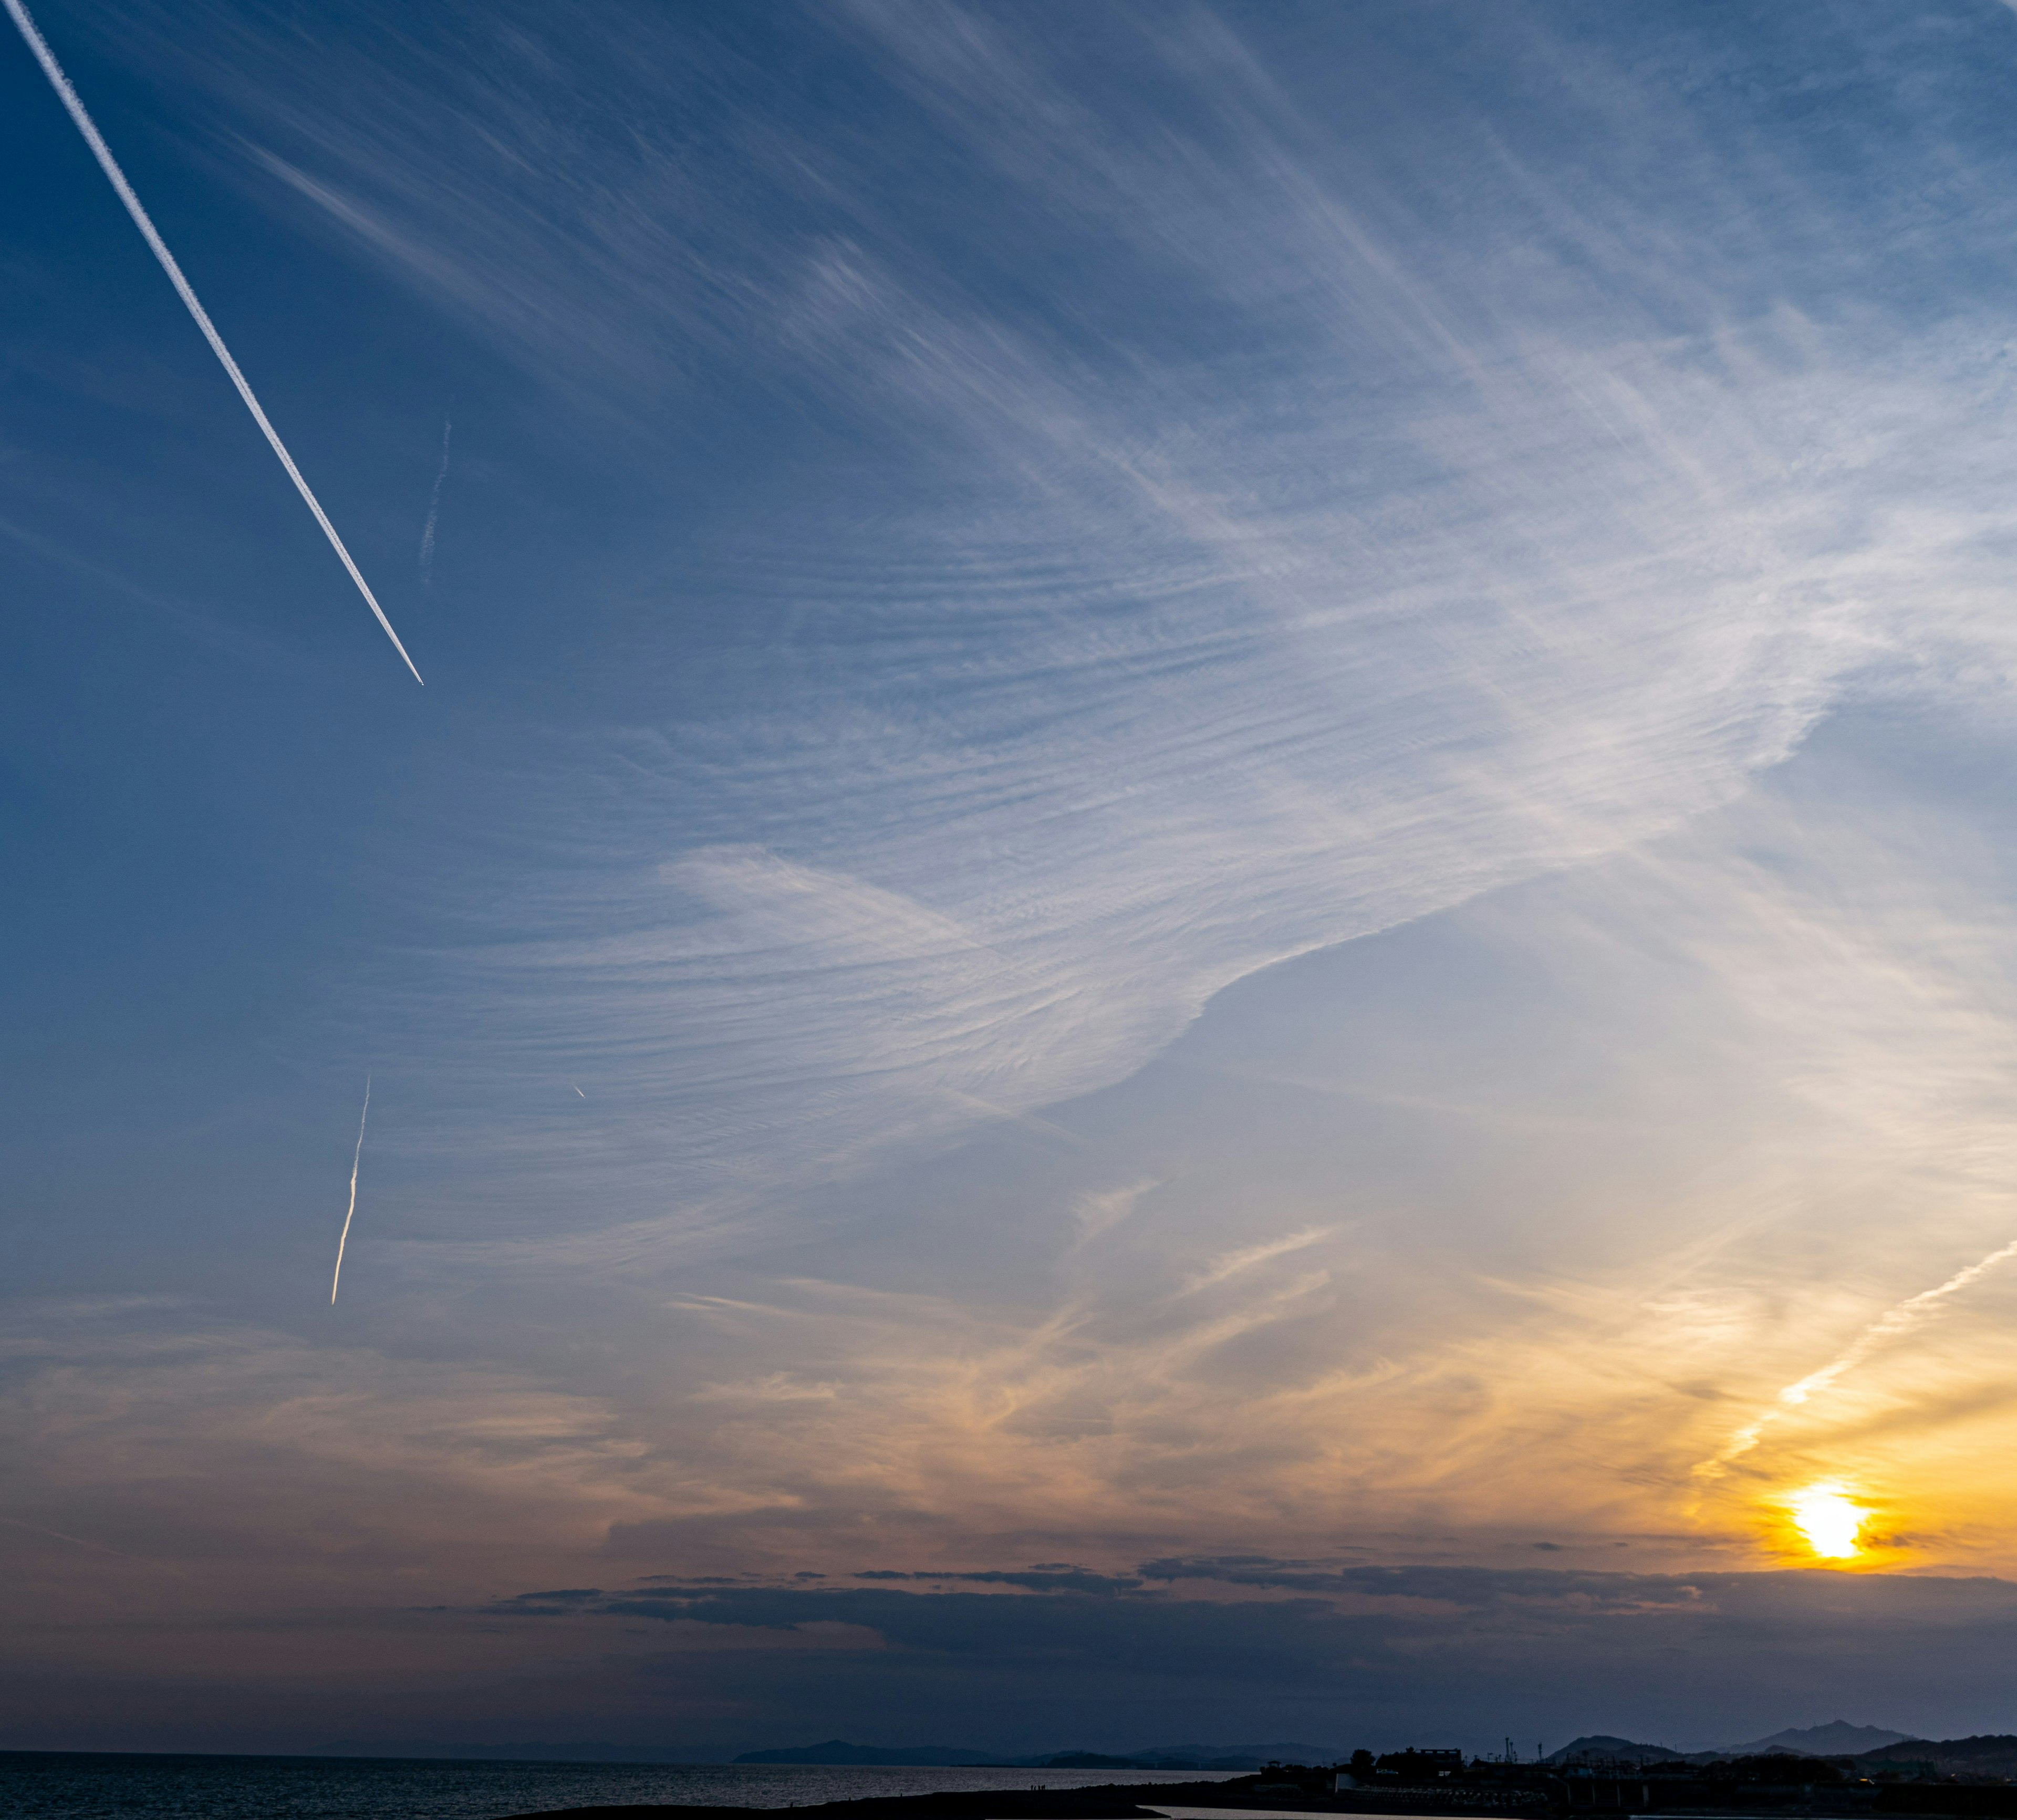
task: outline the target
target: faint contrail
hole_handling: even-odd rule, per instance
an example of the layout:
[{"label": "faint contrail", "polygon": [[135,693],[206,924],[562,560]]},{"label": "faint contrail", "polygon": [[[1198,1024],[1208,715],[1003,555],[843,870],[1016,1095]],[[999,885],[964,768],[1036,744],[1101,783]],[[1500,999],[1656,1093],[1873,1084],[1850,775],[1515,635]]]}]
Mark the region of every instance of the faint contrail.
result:
[{"label": "faint contrail", "polygon": [[431,586],[436,527],[441,494],[449,465],[449,447],[452,424],[446,413],[440,464],[433,487],[420,547],[420,565],[424,582]]},{"label": "faint contrail", "polygon": [[350,1182],[349,1203],[339,1242],[339,1247],[332,1285],[331,1304],[335,1304],[347,1236],[354,1215],[359,1168],[368,1113],[371,1078],[368,1075],[358,1139],[353,1157],[353,1169]]},{"label": "faint contrail", "polygon": [[135,1556],[105,1544],[11,1518],[0,1517],[0,1522],[99,1551],[111,1553],[125,1558],[140,1560],[144,1558]]},{"label": "faint contrail", "polygon": [[21,0],[1,0],[126,208],[365,600],[417,681],[423,681],[364,578],[260,405],[249,385],[138,198]]},{"label": "faint contrail", "polygon": [[1940,1284],[1905,1299],[1877,1318],[1833,1361],[1779,1391],[1775,1405],[1737,1432],[1721,1453],[1694,1468],[1697,1476],[1716,1477],[1729,1462],[1755,1448],[1767,1428],[1788,1412],[1802,1405],[1867,1360],[1884,1342],[1909,1330],[1934,1310],[1936,1304],[1978,1280],[1997,1265],[2017,1255],[2015,1240],[1957,1273]]}]

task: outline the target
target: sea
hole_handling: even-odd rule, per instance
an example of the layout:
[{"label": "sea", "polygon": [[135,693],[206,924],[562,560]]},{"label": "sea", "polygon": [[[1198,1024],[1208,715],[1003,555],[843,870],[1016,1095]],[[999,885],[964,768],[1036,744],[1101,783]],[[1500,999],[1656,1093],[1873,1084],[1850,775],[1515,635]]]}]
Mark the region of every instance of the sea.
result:
[{"label": "sea", "polygon": [[787,1808],[842,1800],[990,1789],[1073,1788],[1108,1783],[1192,1782],[1224,1778],[1211,1772],[765,1765],[678,1765],[348,1757],[0,1752],[0,1820],[506,1820],[506,1817],[587,1806],[663,1804]]}]

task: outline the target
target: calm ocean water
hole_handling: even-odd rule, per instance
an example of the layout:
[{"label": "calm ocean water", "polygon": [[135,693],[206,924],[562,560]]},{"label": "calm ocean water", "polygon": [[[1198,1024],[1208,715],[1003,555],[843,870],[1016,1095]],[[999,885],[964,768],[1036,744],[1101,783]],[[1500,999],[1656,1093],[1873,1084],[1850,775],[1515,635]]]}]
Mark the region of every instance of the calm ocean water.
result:
[{"label": "calm ocean water", "polygon": [[859,1797],[995,1788],[1076,1787],[1115,1782],[1193,1782],[1219,1778],[1203,1772],[853,1768],[850,1767],[639,1765],[397,1759],[0,1753],[0,1817],[14,1820],[121,1820],[133,1816],[172,1817],[172,1820],[502,1820],[504,1816],[576,1807],[660,1804],[784,1807]]}]

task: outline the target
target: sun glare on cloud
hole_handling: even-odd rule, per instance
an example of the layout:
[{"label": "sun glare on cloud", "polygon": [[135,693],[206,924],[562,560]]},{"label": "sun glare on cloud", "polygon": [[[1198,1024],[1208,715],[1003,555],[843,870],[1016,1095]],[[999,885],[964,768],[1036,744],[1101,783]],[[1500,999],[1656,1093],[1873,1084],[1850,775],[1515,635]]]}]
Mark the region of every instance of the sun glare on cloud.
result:
[{"label": "sun glare on cloud", "polygon": [[1815,1555],[1828,1559],[1850,1559],[1863,1552],[1857,1537],[1870,1515],[1835,1485],[1822,1483],[1795,1493],[1786,1502],[1793,1523]]}]

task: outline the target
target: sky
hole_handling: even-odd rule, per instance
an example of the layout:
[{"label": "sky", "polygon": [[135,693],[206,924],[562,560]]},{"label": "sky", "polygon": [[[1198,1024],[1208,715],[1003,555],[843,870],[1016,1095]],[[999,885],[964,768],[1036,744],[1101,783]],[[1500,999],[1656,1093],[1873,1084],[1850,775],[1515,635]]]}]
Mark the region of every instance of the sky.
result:
[{"label": "sky", "polygon": [[591,1739],[723,1753],[832,1737],[1024,1752],[1241,1739],[1480,1746],[1597,1732],[1694,1746],[1839,1717],[1939,1737],[2017,1728],[2017,7],[1986,0],[1023,5],[885,0],[776,5],[44,0],[38,22],[427,681],[401,665],[26,49],[0,43],[0,510],[5,1218],[0,1224],[0,1748],[268,1750]]}]

